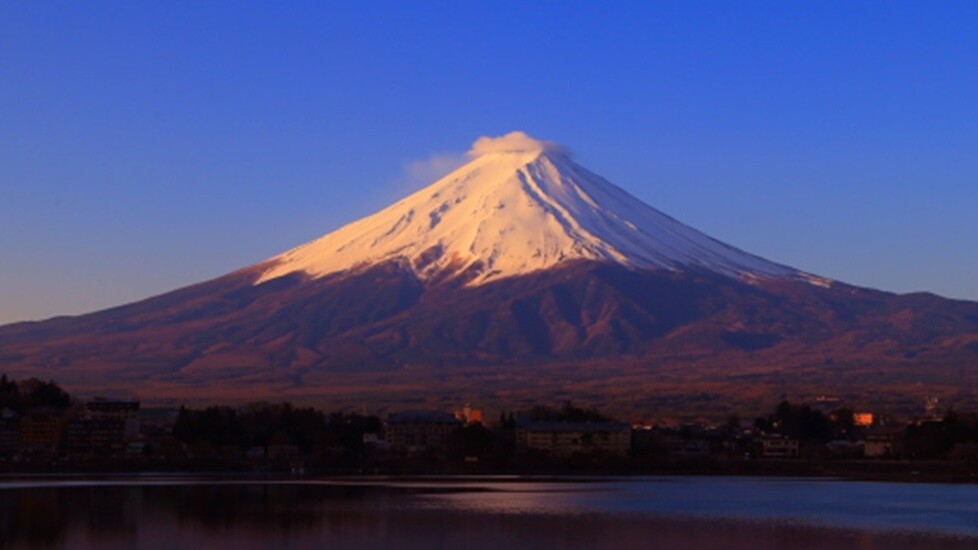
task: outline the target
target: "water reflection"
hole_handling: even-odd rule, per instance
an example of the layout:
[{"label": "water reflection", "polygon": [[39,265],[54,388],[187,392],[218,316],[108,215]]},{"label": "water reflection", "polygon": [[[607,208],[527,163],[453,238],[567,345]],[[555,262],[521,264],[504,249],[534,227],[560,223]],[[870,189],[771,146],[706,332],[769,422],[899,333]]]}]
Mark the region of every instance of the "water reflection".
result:
[{"label": "water reflection", "polygon": [[[832,549],[974,548],[978,539],[876,529],[837,529],[800,524],[757,511],[739,516],[708,510],[701,514],[689,513],[690,496],[711,489],[720,507],[730,505],[751,481],[707,479],[663,483],[657,480],[577,483],[495,481],[491,482],[240,482],[193,480],[161,480],[0,484],[0,547],[138,547],[157,548],[190,547],[311,547],[406,548],[457,547],[497,549],[554,547],[589,548],[656,547],[755,549],[788,548]],[[839,502],[866,488],[887,491],[870,486],[844,487],[818,486],[816,500],[832,493]],[[762,485],[756,490],[767,498],[792,493],[802,501],[806,492],[775,485],[774,494]],[[758,500],[740,498],[741,506],[758,508]],[[969,506],[978,510],[978,501],[971,499]]]},{"label": "water reflection", "polygon": [[475,496],[462,492],[446,494],[443,498],[451,501],[451,508],[487,512],[524,513],[593,513],[661,515],[773,521],[862,529],[937,532],[978,538],[978,486],[968,485],[856,482],[837,480],[731,477],[676,477],[595,480],[587,484],[571,484],[569,490],[560,491],[561,484],[527,484],[538,489],[517,496],[509,490]]}]

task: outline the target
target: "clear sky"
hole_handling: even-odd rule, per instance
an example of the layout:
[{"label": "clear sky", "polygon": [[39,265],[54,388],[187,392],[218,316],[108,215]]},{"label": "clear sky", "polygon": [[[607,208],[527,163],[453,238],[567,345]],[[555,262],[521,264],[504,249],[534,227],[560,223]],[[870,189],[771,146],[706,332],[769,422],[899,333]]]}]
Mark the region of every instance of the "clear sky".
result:
[{"label": "clear sky", "polygon": [[846,282],[896,291],[928,290],[952,297],[978,299],[978,10],[976,2],[560,2],[6,2],[0,3],[0,323],[91,311],[160,293],[252,264],[370,213],[423,184],[429,165],[467,150],[475,137],[520,130],[570,146],[579,162],[661,210],[713,236],[773,260]]}]

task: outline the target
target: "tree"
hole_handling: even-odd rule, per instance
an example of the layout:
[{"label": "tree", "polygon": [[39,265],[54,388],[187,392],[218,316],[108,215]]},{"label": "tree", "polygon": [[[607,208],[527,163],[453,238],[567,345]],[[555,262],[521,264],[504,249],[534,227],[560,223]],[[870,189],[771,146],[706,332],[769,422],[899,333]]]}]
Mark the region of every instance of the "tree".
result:
[{"label": "tree", "polygon": [[5,373],[0,378],[0,410],[5,409],[9,409],[21,413],[23,412],[23,405],[19,389],[17,383],[9,380]]},{"label": "tree", "polygon": [[31,378],[21,383],[20,393],[23,397],[24,404],[27,409],[45,407],[49,407],[60,411],[68,408],[71,403],[71,399],[70,395],[57,385],[53,380],[44,382],[35,378]]}]

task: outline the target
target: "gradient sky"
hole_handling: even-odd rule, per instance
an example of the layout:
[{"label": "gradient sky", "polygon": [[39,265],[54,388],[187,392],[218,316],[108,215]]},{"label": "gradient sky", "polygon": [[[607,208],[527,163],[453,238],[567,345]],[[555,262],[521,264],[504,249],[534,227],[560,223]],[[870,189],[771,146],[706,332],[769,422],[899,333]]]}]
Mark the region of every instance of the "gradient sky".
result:
[{"label": "gradient sky", "polygon": [[570,146],[581,163],[666,213],[729,243],[779,262],[851,283],[896,291],[930,290],[950,297],[978,298],[978,2],[762,2],[563,2],[121,2],[5,2],[0,5],[0,323],[91,311],[156,294],[251,264],[361,218],[425,183],[441,163],[467,150],[474,138],[520,130]]}]

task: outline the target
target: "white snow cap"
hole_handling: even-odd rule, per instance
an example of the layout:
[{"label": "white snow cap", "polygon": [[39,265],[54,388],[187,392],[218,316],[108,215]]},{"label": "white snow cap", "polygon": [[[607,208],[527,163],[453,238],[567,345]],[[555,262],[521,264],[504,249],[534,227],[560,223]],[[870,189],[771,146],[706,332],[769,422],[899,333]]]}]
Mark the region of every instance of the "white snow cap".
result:
[{"label": "white snow cap", "polygon": [[809,275],[750,254],[716,240],[669,217],[572,161],[563,147],[552,142],[535,139],[520,131],[497,137],[483,137],[476,140],[469,152],[470,161],[427,187],[375,213],[265,262],[256,284],[298,271],[312,277],[360,270],[382,262],[397,261],[413,270],[422,281],[463,275],[467,285],[480,285],[491,281],[547,269],[574,259],[620,264],[634,269],[698,270],[709,271],[751,282],[781,277],[811,281]]},{"label": "white snow cap", "polygon": [[472,145],[467,154],[473,158],[492,153],[540,153],[549,152],[569,156],[569,151],[563,146],[555,142],[536,139],[521,131],[514,131],[498,137],[481,136]]}]

